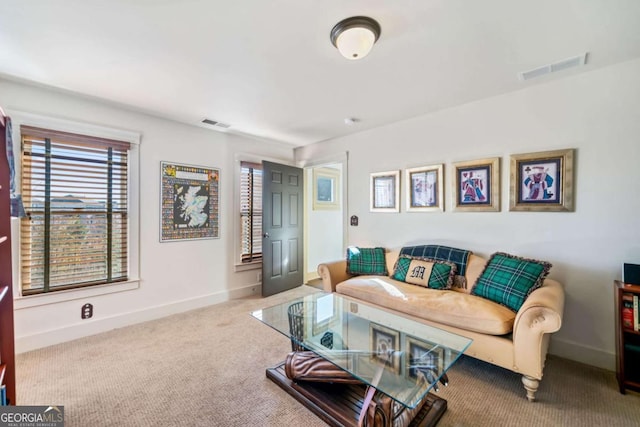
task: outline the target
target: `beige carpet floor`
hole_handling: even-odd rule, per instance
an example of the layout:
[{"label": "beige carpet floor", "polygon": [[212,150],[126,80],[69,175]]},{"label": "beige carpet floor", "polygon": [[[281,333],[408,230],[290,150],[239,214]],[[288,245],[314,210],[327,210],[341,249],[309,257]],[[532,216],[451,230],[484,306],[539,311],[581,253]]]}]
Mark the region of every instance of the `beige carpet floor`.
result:
[{"label": "beige carpet floor", "polygon": [[[249,312],[318,290],[307,286],[264,299],[254,298],[233,301],[131,326],[18,355],[16,364],[19,405],[65,405],[66,426],[323,426],[323,422],[265,377],[265,369],[278,363],[290,349],[290,343],[285,337],[251,317]],[[614,373],[554,357],[548,359],[545,375],[537,395],[538,401],[530,404],[526,399],[519,375],[464,356],[449,372],[450,385],[437,394],[448,400],[448,408],[438,426],[640,426],[640,394],[621,395],[618,391]]]}]

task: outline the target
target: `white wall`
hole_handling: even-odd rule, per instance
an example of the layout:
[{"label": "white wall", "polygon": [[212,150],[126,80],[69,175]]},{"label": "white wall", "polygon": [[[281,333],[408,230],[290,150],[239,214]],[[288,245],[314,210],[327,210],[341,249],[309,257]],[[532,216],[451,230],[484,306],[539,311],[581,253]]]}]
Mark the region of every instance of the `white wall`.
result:
[{"label": "white wall", "polygon": [[[226,300],[232,298],[260,292],[257,270],[234,273],[234,244],[237,238],[233,234],[236,202],[234,198],[234,158],[237,153],[249,153],[289,162],[293,161],[293,150],[289,146],[227,134],[178,123],[131,111],[84,97],[21,84],[0,79],[0,103],[7,112],[20,111],[137,132],[141,132],[140,157],[140,287],[134,290],[15,310],[16,348],[19,352],[161,316]],[[221,170],[220,187],[220,239],[159,243],[159,170],[160,160],[215,167]],[[81,306],[88,302],[94,304],[94,317],[88,320],[80,320]]]},{"label": "white wall", "polygon": [[[640,263],[640,199],[636,180],[640,158],[640,60],[626,63],[550,82],[545,82],[519,91],[453,108],[338,139],[297,149],[296,157],[298,161],[349,151],[349,215],[360,216],[360,227],[349,227],[349,244],[395,246],[419,243],[439,243],[468,249],[487,257],[495,251],[505,251],[517,255],[550,261],[553,265],[550,275],[564,284],[567,296],[563,326],[552,338],[550,353],[614,370],[613,279],[621,279],[621,266],[624,261]],[[575,147],[575,213],[508,212],[509,155]],[[405,213],[404,188],[400,214],[368,213],[369,173],[399,169],[445,162],[445,213]],[[451,162],[501,156],[501,213],[451,213]]]}]

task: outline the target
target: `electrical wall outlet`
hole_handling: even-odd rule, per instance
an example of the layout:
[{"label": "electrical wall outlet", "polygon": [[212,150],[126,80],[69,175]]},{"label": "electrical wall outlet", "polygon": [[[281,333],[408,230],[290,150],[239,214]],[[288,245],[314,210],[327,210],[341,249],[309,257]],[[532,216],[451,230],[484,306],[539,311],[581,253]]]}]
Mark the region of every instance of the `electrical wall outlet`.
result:
[{"label": "electrical wall outlet", "polygon": [[81,318],[84,319],[88,319],[92,317],[93,313],[93,305],[89,303],[87,303],[82,306],[81,311]]}]

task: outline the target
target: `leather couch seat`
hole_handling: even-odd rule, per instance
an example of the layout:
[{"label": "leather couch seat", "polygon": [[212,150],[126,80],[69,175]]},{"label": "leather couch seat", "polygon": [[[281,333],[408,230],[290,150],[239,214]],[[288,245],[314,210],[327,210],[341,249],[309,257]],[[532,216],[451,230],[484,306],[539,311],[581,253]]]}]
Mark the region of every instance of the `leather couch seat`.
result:
[{"label": "leather couch seat", "polygon": [[401,311],[416,317],[476,332],[493,335],[504,335],[512,332],[516,313],[509,309],[496,303],[480,297],[451,290],[437,290],[397,281],[385,276],[357,276],[336,286],[336,292],[378,305]]}]

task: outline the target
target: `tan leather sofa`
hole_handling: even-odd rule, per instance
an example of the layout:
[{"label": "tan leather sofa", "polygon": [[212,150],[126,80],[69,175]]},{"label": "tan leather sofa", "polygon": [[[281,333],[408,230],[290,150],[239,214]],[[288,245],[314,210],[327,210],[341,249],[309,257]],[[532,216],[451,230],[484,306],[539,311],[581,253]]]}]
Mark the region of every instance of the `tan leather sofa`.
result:
[{"label": "tan leather sofa", "polygon": [[[323,263],[318,266],[318,273],[323,281],[324,291],[336,293],[380,306],[418,321],[473,339],[465,354],[521,374],[528,400],[533,401],[542,376],[551,333],[558,331],[561,327],[564,303],[564,290],[556,280],[545,279],[543,286],[532,292],[517,313],[494,302],[470,294],[471,288],[483,270],[487,260],[473,254],[469,257],[465,276],[467,287],[448,290],[436,290],[397,281],[386,276],[349,276],[345,260]],[[387,271],[392,274],[399,251],[386,252]]]}]

